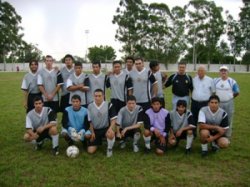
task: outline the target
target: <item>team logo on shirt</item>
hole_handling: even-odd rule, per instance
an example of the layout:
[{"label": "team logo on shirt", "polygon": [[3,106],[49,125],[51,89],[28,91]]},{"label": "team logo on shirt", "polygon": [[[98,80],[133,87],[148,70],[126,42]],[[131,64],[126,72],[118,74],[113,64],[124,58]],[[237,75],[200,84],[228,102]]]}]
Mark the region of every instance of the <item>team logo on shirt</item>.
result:
[{"label": "team logo on shirt", "polygon": [[139,83],[141,80],[141,78],[138,77],[137,80]]},{"label": "team logo on shirt", "polygon": [[52,81],[52,76],[49,75],[47,79],[48,81]]},{"label": "team logo on shirt", "polygon": [[98,117],[102,117],[102,113],[99,111],[97,114]]}]

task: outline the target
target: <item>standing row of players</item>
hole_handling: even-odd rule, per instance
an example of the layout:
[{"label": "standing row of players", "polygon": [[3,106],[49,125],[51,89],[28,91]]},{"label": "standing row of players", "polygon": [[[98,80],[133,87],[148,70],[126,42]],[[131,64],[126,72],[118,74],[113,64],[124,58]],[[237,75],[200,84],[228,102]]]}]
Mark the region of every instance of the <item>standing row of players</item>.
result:
[{"label": "standing row of players", "polygon": [[[126,58],[127,69],[123,71],[121,69],[121,62],[116,60],[113,64],[113,72],[106,76],[100,73],[100,63],[93,63],[93,74],[88,75],[82,74],[82,65],[76,62],[73,70],[73,57],[67,54],[64,59],[66,65],[60,72],[52,67],[53,60],[51,56],[47,56],[45,61],[46,67],[38,73],[37,82],[35,77],[37,73],[38,65],[35,61],[30,63],[30,68],[32,73],[26,75],[21,88],[25,91],[25,97],[28,104],[28,111],[33,107],[32,98],[39,94],[39,90],[41,91],[45,102],[45,106],[51,107],[55,112],[59,110],[59,105],[57,93],[63,84],[63,90],[61,100],[61,111],[70,104],[73,104],[71,96],[76,95],[80,96],[81,105],[86,106],[93,101],[92,97],[94,94],[94,90],[98,89],[105,90],[106,87],[111,87],[111,101],[114,111],[119,111],[124,106],[129,94],[134,94],[138,105],[141,106],[144,112],[150,108],[150,99],[156,97],[161,101],[161,105],[164,105],[163,85],[168,86],[172,85],[173,97],[173,103],[174,109],[179,99],[186,108],[189,101],[189,95],[192,90],[192,103],[191,108],[194,115],[194,121],[191,126],[196,126],[198,119],[198,113],[201,107],[207,105],[209,97],[215,92],[224,99],[226,90],[228,92],[226,96],[230,97],[230,102],[221,102],[225,103],[233,109],[230,104],[233,98],[238,95],[239,91],[237,84],[233,79],[226,77],[226,80],[223,79],[223,74],[227,76],[229,70],[224,66],[220,68],[221,78],[214,81],[205,75],[205,70],[203,66],[199,67],[198,74],[194,79],[185,73],[186,64],[178,64],[178,72],[170,76],[166,83],[163,83],[161,75],[159,71],[159,64],[155,61],[151,61],[150,66],[151,70],[147,70],[144,66],[143,60],[139,58],[135,60],[135,69],[132,71],[134,62],[133,58]],[[150,142],[147,139],[147,131],[145,131],[145,142]],[[28,130],[37,131],[26,124]],[[92,132],[91,138],[92,142],[96,139]],[[205,153],[207,149],[203,145],[203,150]],[[95,109],[100,110],[98,106],[94,105]],[[146,129],[147,121],[143,120]],[[36,87],[37,93],[32,92]],[[95,118],[102,113],[99,111]],[[109,130],[107,134],[113,134]],[[189,145],[185,148],[189,150]],[[102,81],[99,79],[102,75]],[[227,85],[229,83],[230,90]],[[103,95],[105,99],[105,91]],[[120,136],[118,131],[117,136]],[[53,147],[56,149],[57,145]]]}]

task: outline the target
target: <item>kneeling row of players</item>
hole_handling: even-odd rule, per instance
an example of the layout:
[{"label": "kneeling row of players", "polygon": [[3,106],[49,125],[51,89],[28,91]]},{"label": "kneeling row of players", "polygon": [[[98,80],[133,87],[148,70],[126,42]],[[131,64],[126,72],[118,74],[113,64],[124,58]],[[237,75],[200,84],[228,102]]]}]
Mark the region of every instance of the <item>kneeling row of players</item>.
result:
[{"label": "kneeling row of players", "polygon": [[[187,103],[183,100],[179,100],[175,111],[170,112],[162,107],[160,98],[153,98],[151,101],[151,107],[145,111],[138,105],[136,105],[136,100],[134,96],[128,96],[126,106],[117,113],[112,105],[104,100],[104,95],[102,90],[96,90],[94,94],[94,99],[93,103],[89,104],[88,109],[81,106],[81,98],[77,95],[72,96],[72,106],[66,108],[63,114],[62,121],[63,128],[61,133],[67,142],[69,146],[78,141],[87,142],[87,152],[91,154],[96,153],[97,147],[101,145],[104,138],[107,138],[107,157],[111,157],[113,153],[113,148],[115,140],[119,140],[120,147],[125,149],[127,137],[133,138],[133,152],[139,152],[138,142],[141,136],[141,127],[144,123],[144,129],[143,136],[145,144],[145,152],[151,151],[151,142],[155,142],[156,153],[161,156],[166,150],[167,146],[174,147],[178,145],[180,139],[186,139],[186,144],[185,153],[190,154],[193,140],[196,135],[196,124],[194,124],[192,114],[187,108]],[[220,148],[226,148],[229,144],[229,139],[224,135],[229,126],[227,114],[223,109],[219,108],[219,99],[217,95],[213,95],[209,98],[208,105],[200,110],[198,122],[201,145],[202,150],[201,155],[206,157],[208,153],[208,143],[212,143],[212,150],[216,151]],[[49,108],[43,106],[43,102],[41,97],[34,98],[34,109],[27,114],[26,121],[26,131],[24,137],[25,141],[35,142],[37,150],[41,148],[45,138],[52,139],[53,154],[58,156],[59,152],[58,146],[59,138],[56,123],[56,114]]]}]

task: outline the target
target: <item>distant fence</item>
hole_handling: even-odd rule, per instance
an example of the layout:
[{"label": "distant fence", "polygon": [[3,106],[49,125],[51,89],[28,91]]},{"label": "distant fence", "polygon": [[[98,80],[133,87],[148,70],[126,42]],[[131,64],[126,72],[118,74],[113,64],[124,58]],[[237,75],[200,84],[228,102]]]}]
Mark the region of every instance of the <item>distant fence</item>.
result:
[{"label": "distant fence", "polygon": [[[6,71],[10,72],[13,71],[13,72],[17,71],[18,68],[19,70],[20,71],[28,71],[29,69],[29,64],[27,63],[13,63],[9,64],[10,63],[6,64]],[[224,64],[228,66],[230,72],[247,72],[247,67],[246,65],[242,65]],[[167,67],[163,64],[160,64],[160,70],[162,71],[166,71],[173,72],[177,71],[177,64],[168,64]],[[218,64],[210,64],[209,69],[207,64],[203,64],[207,69],[210,72],[218,72],[219,68],[222,65]],[[110,63],[102,63],[102,69],[105,70],[110,71],[112,68],[112,64]],[[90,63],[87,63],[83,64],[83,70],[86,71],[91,71],[92,69],[91,65]],[[195,71],[194,69],[194,65],[192,64],[187,64],[187,70],[188,72],[192,72]],[[57,62],[53,64],[57,67],[60,69],[64,66],[64,64]],[[2,63],[0,63],[0,72],[3,71],[4,71],[4,64]],[[44,62],[39,62],[39,68],[41,68],[45,66]],[[145,67],[148,67],[149,62],[145,62]],[[196,68],[197,69],[200,64],[198,64],[197,63]]]}]

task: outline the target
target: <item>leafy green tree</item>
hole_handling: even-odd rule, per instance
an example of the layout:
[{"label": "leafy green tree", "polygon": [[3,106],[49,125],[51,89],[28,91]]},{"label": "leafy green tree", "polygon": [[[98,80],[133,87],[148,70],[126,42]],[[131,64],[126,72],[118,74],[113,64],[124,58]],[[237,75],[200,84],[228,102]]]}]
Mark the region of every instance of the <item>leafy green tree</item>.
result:
[{"label": "leafy green tree", "polygon": [[198,56],[197,56],[199,52],[196,46],[197,42],[198,43],[202,44],[207,47],[207,57],[209,65],[212,58],[213,54],[216,50],[216,47],[221,35],[223,34],[224,28],[224,21],[222,15],[221,16],[222,8],[217,6],[213,1],[199,0],[194,0],[189,2],[189,4],[184,8],[187,12],[187,29],[188,31],[187,36],[189,44],[193,47],[193,57],[194,69],[196,69],[196,65]]},{"label": "leafy green tree", "polygon": [[5,57],[6,58],[14,53],[15,55],[18,50],[19,46],[21,46],[24,42],[22,38],[24,35],[19,33],[23,30],[20,26],[21,20],[21,16],[20,16],[16,13],[15,9],[12,5],[5,1],[4,2],[0,1],[0,31],[1,29],[0,36],[0,62],[3,62]]},{"label": "leafy green tree", "polygon": [[242,64],[248,65],[247,66],[247,71],[249,71],[250,61],[250,52],[247,51],[244,55],[242,59]]},{"label": "leafy green tree", "polygon": [[25,42],[23,42],[23,45],[19,47],[19,49],[16,54],[15,56],[18,58],[17,61],[22,62],[29,62],[30,60],[35,59],[39,61],[42,60],[42,51],[38,49],[39,48],[35,45],[31,43],[29,44]]},{"label": "leafy green tree", "polygon": [[103,46],[101,45],[100,47],[96,46],[88,48],[89,52],[88,53],[88,57],[91,62],[95,61],[99,61],[104,62],[108,60],[114,60],[116,57],[115,50],[110,46]]},{"label": "leafy green tree", "polygon": [[240,17],[240,25],[242,33],[243,41],[245,41],[244,46],[243,44],[243,48],[249,52],[250,52],[250,8],[246,3],[245,5],[242,9],[241,7],[241,11],[239,15]]},{"label": "leafy green tree", "polygon": [[117,24],[118,26],[115,37],[116,39],[124,44],[122,47],[122,51],[123,51],[128,55],[139,53],[140,54],[144,52],[144,48],[142,47],[145,41],[145,33],[144,28],[146,20],[147,22],[148,17],[148,13],[146,9],[147,5],[145,4],[140,0],[120,0],[119,5],[119,6],[116,11],[116,15],[114,15],[112,22],[113,24]]}]

